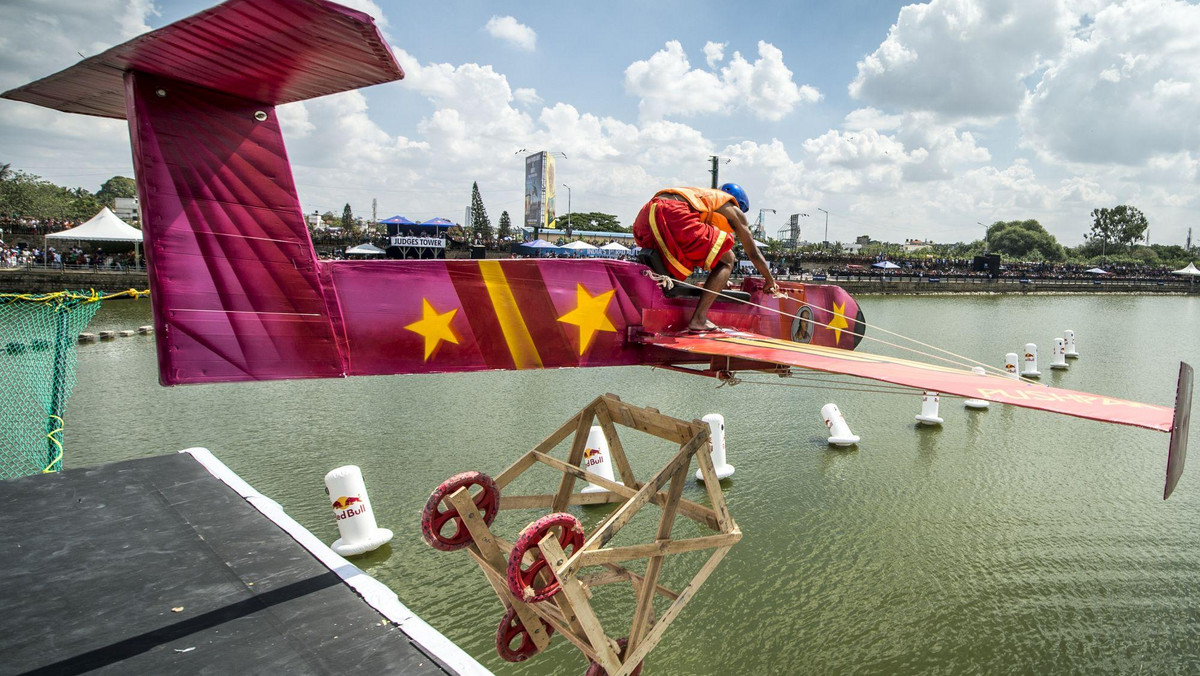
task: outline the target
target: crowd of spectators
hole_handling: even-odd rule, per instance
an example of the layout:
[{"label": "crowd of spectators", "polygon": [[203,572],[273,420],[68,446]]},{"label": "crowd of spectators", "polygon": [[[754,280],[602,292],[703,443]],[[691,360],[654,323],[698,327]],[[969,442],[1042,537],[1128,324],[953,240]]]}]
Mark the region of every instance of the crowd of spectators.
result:
[{"label": "crowd of spectators", "polygon": [[39,247],[32,247],[21,244],[8,245],[0,238],[0,268],[38,268],[105,271],[117,271],[144,270],[144,263],[138,260],[133,252],[107,253],[101,248],[86,250],[80,247],[72,247],[63,251],[51,246],[44,251]]},{"label": "crowd of spectators", "polygon": [[998,271],[974,270],[973,259],[929,258],[889,261],[898,267],[876,267],[884,258],[844,257],[840,259],[822,261],[819,266],[811,269],[812,273],[843,277],[986,278],[990,277],[1049,280],[1094,279],[1100,273],[1104,278],[1149,279],[1169,277],[1172,269],[1164,267],[1123,263],[1104,264],[1100,267],[1105,273],[1088,272],[1098,268],[1094,263],[1026,262],[1003,261]]}]

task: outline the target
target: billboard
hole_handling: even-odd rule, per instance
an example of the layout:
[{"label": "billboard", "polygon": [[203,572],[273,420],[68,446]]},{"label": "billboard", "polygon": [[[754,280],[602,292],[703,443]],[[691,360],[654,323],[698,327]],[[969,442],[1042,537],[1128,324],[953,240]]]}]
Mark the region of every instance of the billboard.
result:
[{"label": "billboard", "polygon": [[525,227],[542,229],[555,227],[555,167],[554,158],[546,151],[526,156],[525,185]]}]

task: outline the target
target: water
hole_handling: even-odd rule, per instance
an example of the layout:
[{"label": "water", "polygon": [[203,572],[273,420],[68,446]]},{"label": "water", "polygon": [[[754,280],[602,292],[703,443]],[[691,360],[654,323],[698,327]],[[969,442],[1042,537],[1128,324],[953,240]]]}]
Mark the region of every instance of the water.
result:
[{"label": "water", "polygon": [[[434,552],[418,535],[419,512],[430,491],[446,477],[473,468],[495,475],[596,396],[607,392],[688,420],[715,411],[727,417],[729,459],[738,472],[724,487],[731,512],[745,534],[646,660],[650,674],[923,673],[1200,673],[1200,548],[1194,526],[1200,503],[1200,468],[1191,467],[1170,502],[1160,501],[1168,435],[995,405],[985,413],[967,413],[957,399],[942,399],[942,429],[916,428],[919,397],[784,386],[816,383],[755,377],[756,382],[717,389],[711,380],[640,368],[392,377],[161,388],[157,384],[153,339],[141,336],[79,347],[79,381],[67,413],[68,468],[204,446],[328,543],[338,536],[321,480],[326,470],[352,462],[363,469],[380,524],[397,532],[390,546],[355,562],[398,592],[403,602],[498,674],[581,673],[586,665],[577,650],[559,637],[543,654],[519,665],[496,657],[493,637],[503,609],[465,552]],[[1200,297],[1011,297],[864,297],[867,321],[993,364],[1030,341],[1040,345],[1045,383],[1172,406],[1179,360],[1200,361]],[[624,635],[634,602],[628,585],[597,588],[595,600],[613,635]],[[830,450],[818,409],[836,401],[863,442],[854,451]],[[639,478],[656,471],[675,450],[634,432],[622,435]],[[149,322],[149,302],[110,302],[92,324],[94,330],[131,328]],[[1065,373],[1048,370],[1051,339],[1074,328],[1082,357]],[[664,573],[665,585],[682,586],[703,558],[689,555]],[[511,540],[536,512],[503,513],[493,528]],[[550,472],[520,480],[512,493],[553,492]],[[609,513],[605,508],[574,509],[589,528]],[[629,534],[648,539],[654,524],[635,521]],[[879,344],[863,343],[866,350],[910,355]],[[704,502],[703,490],[695,484],[684,497]],[[675,534],[700,534],[687,522]]]}]

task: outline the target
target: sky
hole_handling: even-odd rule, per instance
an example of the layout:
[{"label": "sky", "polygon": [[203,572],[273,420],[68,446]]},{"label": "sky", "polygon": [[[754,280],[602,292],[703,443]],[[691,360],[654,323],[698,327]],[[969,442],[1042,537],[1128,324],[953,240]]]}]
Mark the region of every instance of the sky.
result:
[{"label": "sky", "polygon": [[[751,197],[749,217],[773,236],[798,212],[802,239],[848,241],[863,234],[877,240],[973,241],[994,221],[1037,219],[1065,245],[1078,245],[1091,227],[1093,209],[1129,203],[1148,216],[1151,243],[1184,244],[1189,227],[1200,228],[1200,4],[1178,0],[936,0],[918,5],[876,0],[741,2],[552,2],[351,0],[344,2],[373,16],[407,76],[401,81],[279,107],[279,114],[304,210],[341,213],[343,204],[369,218],[374,198],[379,219],[398,214],[417,220],[443,216],[461,222],[476,181],[493,225],[506,210],[516,224],[522,220],[525,154],[542,150],[557,153],[558,209],[576,212],[611,212],[626,226],[656,190],[677,185],[708,186],[711,155],[721,157],[720,180],[740,183]],[[188,0],[4,0],[0,5],[0,87],[5,90],[50,74],[139,34],[198,12],[213,3]],[[0,103],[0,162],[62,184],[95,190],[112,175],[133,175],[126,123],[61,113],[3,99]]]}]

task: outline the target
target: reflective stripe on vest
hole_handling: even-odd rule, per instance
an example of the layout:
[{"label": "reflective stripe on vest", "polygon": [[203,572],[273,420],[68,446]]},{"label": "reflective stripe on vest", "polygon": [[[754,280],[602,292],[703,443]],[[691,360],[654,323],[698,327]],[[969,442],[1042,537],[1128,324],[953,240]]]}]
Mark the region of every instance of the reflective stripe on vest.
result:
[{"label": "reflective stripe on vest", "polygon": [[730,234],[734,234],[733,228],[725,217],[717,212],[725,203],[737,201],[733,196],[721,190],[689,187],[662,189],[659,194],[665,193],[679,196],[685,199],[693,210],[700,212],[702,222],[712,225],[722,231]]}]

